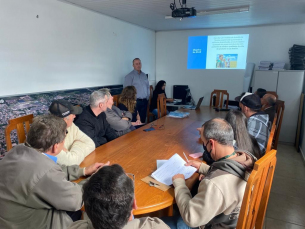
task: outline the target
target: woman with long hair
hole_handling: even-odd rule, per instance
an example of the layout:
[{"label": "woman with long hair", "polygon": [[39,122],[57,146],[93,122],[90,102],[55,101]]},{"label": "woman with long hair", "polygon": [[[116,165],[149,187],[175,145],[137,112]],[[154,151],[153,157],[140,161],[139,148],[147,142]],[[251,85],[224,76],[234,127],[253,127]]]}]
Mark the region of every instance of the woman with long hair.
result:
[{"label": "woman with long hair", "polygon": [[157,83],[157,84],[154,91],[153,90],[153,95],[151,101],[150,108],[150,112],[151,112],[156,116],[154,117],[158,117],[157,105],[158,97],[159,94],[164,94],[167,102],[173,102],[173,99],[167,98],[165,91],[166,83],[164,80],[162,80]]},{"label": "woman with long hair", "polygon": [[137,92],[135,87],[133,86],[128,86],[124,88],[119,98],[118,107],[120,109],[124,111],[129,111],[131,114],[132,112],[132,124],[133,126],[142,125],[139,114],[136,108],[136,96]]},{"label": "woman with long hair", "polygon": [[253,154],[258,160],[262,155],[257,142],[255,138],[248,133],[247,126],[247,119],[245,115],[240,111],[236,110],[232,110],[226,115],[225,120],[230,123],[233,129],[235,142],[235,147],[240,150],[244,150],[249,152]]}]

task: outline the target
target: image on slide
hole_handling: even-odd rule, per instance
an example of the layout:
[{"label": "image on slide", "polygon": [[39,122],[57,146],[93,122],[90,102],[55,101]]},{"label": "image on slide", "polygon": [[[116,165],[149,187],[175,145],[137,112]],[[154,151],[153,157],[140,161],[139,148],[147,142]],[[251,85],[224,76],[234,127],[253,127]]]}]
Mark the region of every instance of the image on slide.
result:
[{"label": "image on slide", "polygon": [[238,54],[217,54],[216,57],[216,68],[237,68],[237,64]]}]

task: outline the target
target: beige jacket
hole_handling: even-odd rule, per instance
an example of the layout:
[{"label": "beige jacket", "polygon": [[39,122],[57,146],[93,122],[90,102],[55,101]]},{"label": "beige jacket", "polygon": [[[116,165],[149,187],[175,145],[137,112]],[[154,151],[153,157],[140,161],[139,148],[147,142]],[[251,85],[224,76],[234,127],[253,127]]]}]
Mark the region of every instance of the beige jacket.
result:
[{"label": "beige jacket", "polygon": [[64,145],[68,152],[63,151],[63,149],[57,156],[58,160],[57,162],[58,164],[67,165],[79,165],[84,159],[87,156],[95,149],[95,145],[91,138],[89,137],[84,133],[73,123],[72,123],[71,127],[67,128],[68,132],[66,136]]},{"label": "beige jacket", "polygon": [[193,197],[185,184],[185,180],[180,178],[174,180],[173,184],[175,188],[175,198],[181,215],[184,221],[188,226],[204,228],[208,225],[210,226],[206,228],[220,229],[229,228],[235,228],[238,220],[239,212],[242,202],[249,172],[247,172],[252,170],[254,161],[252,157],[245,153],[241,152],[237,152],[238,156],[232,159],[229,159],[213,163],[211,167],[203,163],[200,165],[199,173],[207,176],[200,182],[197,195]]},{"label": "beige jacket", "polygon": [[69,227],[72,222],[71,218],[66,214],[66,211],[75,211],[80,209],[82,205],[82,193],[81,186],[75,183],[68,181],[77,179],[83,174],[83,170],[76,165],[72,166],[60,166],[51,159],[39,152],[22,144],[16,146],[6,154],[3,160],[0,161],[0,226],[1,229],[30,229],[34,228],[45,229],[64,229]]},{"label": "beige jacket", "polygon": [[[133,220],[128,222],[123,228],[124,229],[169,229],[169,227],[161,220],[157,218],[144,217],[142,218],[135,219]],[[73,223],[69,229],[94,229],[90,221],[88,220],[81,220]]]}]

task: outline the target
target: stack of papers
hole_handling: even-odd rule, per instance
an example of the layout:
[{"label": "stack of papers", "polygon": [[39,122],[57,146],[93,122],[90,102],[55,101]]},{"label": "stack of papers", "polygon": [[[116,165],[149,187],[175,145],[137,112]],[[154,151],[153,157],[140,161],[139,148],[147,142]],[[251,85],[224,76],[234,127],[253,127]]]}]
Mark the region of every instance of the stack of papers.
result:
[{"label": "stack of papers", "polygon": [[190,178],[196,171],[197,169],[191,166],[185,166],[186,162],[177,154],[175,154],[160,167],[154,172],[153,172],[151,176],[159,182],[160,182],[166,185],[172,185],[172,177],[177,174],[183,174],[185,178],[186,179]]},{"label": "stack of papers", "polygon": [[272,70],[285,70],[285,62],[275,62],[274,61]]},{"label": "stack of papers", "polygon": [[174,111],[175,112],[170,112],[168,115],[168,117],[179,118],[184,118],[190,115],[190,113],[188,112]]},{"label": "stack of papers", "polygon": [[259,70],[271,70],[272,66],[272,62],[270,61],[260,61],[260,63],[258,67],[259,67]]}]

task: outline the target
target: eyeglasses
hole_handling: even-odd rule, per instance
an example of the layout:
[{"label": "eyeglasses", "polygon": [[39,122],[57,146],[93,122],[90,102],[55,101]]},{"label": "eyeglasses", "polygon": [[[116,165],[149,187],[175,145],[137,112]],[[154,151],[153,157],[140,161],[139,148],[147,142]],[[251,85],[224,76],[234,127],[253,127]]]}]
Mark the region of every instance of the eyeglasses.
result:
[{"label": "eyeglasses", "polygon": [[135,181],[135,175],[131,173],[126,173],[126,174],[129,178],[133,180],[134,183]]},{"label": "eyeglasses", "polygon": [[155,129],[160,130],[164,130],[165,128],[164,124],[160,125],[156,125],[155,123],[152,123],[151,126],[152,127]]}]

